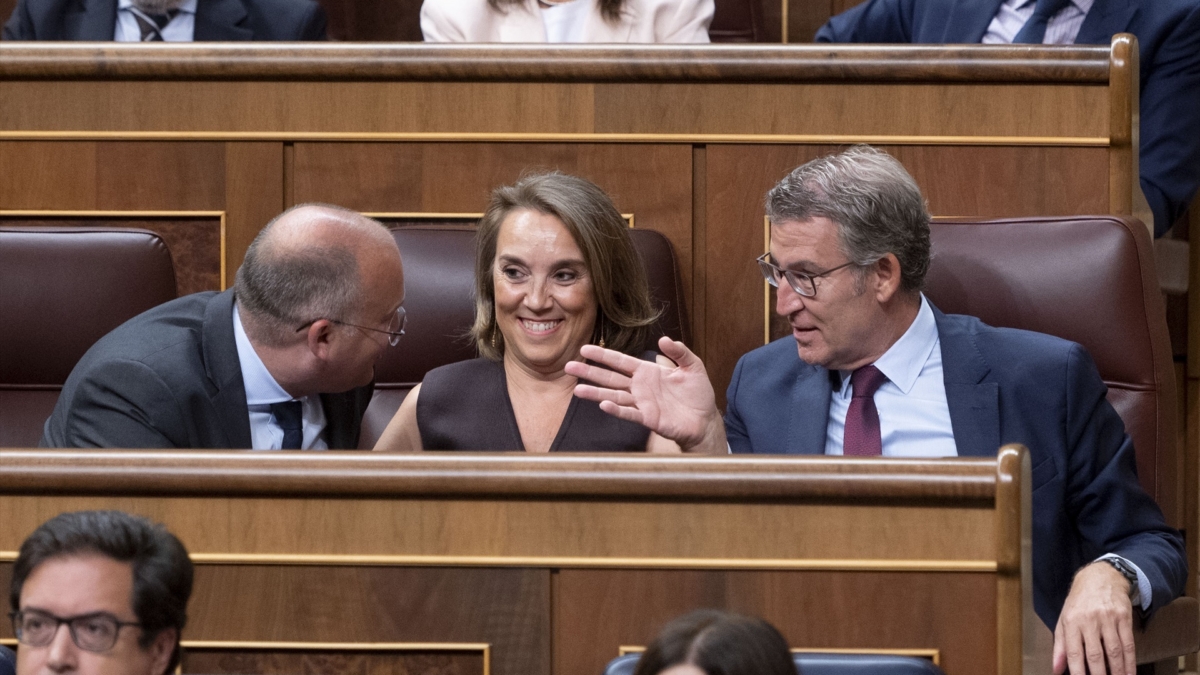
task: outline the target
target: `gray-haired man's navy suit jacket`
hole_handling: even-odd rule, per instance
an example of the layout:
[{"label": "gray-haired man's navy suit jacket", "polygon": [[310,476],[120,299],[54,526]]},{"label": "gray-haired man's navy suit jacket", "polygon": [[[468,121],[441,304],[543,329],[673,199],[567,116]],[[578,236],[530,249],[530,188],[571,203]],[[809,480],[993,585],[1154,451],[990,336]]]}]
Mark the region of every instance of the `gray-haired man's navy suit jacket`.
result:
[{"label": "gray-haired man's navy suit jacket", "polygon": [[[312,41],[326,39],[326,15],[321,6],[311,0],[198,0],[194,31],[194,41]],[[114,39],[118,0],[20,0],[3,30],[4,40],[87,41],[110,41]]]},{"label": "gray-haired man's navy suit jacket", "polygon": [[[1034,607],[1040,618],[1053,629],[1077,569],[1105,553],[1116,553],[1135,563],[1147,576],[1153,588],[1152,610],[1181,595],[1188,570],[1181,535],[1166,525],[1160,509],[1138,484],[1133,446],[1118,415],[1106,399],[1106,388],[1090,356],[1077,344],[1043,334],[991,327],[972,317],[944,314],[935,309],[949,410],[958,454],[963,457],[993,457],[1003,443],[1022,443],[1030,449],[1032,466]],[[789,336],[746,354],[739,360],[729,387],[725,422],[730,446],[734,453],[824,454],[832,386],[827,370],[800,361],[795,340]]]},{"label": "gray-haired man's navy suit jacket", "polygon": [[[1180,217],[1200,187],[1200,0],[1095,0],[1075,40],[1076,44],[1110,44],[1113,34],[1127,32],[1137,36],[1140,50],[1140,182],[1155,217],[1156,234],[1161,235]],[[979,43],[1003,0],[869,0],[830,19],[817,33],[818,42],[893,43]]]}]

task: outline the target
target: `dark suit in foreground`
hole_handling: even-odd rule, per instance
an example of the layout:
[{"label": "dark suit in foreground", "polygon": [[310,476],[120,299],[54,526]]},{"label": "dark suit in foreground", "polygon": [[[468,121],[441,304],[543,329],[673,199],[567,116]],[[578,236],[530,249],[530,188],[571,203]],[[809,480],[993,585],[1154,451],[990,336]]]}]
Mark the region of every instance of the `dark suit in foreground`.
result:
[{"label": "dark suit in foreground", "polygon": [[[1119,416],[1105,398],[1106,389],[1090,356],[1077,344],[1043,334],[991,327],[972,317],[943,314],[935,309],[948,405],[958,454],[963,457],[991,457],[1003,443],[1022,443],[1030,449],[1032,466],[1034,606],[1038,616],[1053,629],[1077,569],[1106,553],[1115,553],[1137,564],[1153,586],[1152,611],[1181,595],[1188,570],[1180,536],[1165,524],[1161,511],[1137,483],[1134,449]],[[798,356],[796,339],[789,336],[746,354],[738,363],[727,393],[726,435],[734,453],[824,454],[832,386],[826,369],[805,364]]]},{"label": "dark suit in foreground", "polygon": [[[1075,44],[1109,44],[1114,33],[1128,32],[1138,37],[1140,60],[1140,183],[1154,215],[1156,235],[1161,235],[1180,217],[1200,187],[1200,0],[1095,0],[1076,37]],[[817,42],[890,43],[979,43],[1003,0],[870,0],[830,19],[817,33]]]},{"label": "dark suit in foreground", "polygon": [[[164,304],[131,319],[97,342],[84,356],[68,378],[51,417],[47,420],[41,443],[42,447],[176,448],[252,448],[246,396],[232,325],[233,291],[192,294]],[[361,419],[374,388],[370,385],[339,394],[321,394],[326,420],[325,439],[330,449],[357,448]]]},{"label": "dark suit in foreground", "polygon": [[[314,41],[326,39],[326,15],[321,6],[311,0],[198,0],[193,41]],[[117,0],[20,0],[3,30],[3,40],[81,41],[113,41],[117,14]]]}]

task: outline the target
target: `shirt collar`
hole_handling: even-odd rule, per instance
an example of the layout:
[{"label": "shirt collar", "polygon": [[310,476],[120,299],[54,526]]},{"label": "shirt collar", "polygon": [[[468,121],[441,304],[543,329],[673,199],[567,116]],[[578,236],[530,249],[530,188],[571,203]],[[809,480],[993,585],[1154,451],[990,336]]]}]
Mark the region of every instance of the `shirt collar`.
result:
[{"label": "shirt collar", "polygon": [[236,301],[233,307],[232,318],[236,345],[248,406],[261,405],[294,400],[291,396],[280,386],[262,362],[246,334],[240,318]]},{"label": "shirt collar", "polygon": [[[1077,8],[1081,13],[1086,14],[1094,4],[1095,0],[1070,0],[1070,4]],[[1015,9],[1021,9],[1027,7],[1031,7],[1036,4],[1036,0],[1009,0],[1009,5]]]},{"label": "shirt collar", "polygon": [[[898,387],[904,394],[908,394],[915,384],[930,355],[939,343],[936,321],[931,306],[921,293],[921,304],[917,316],[905,332],[873,365],[881,371],[891,383]],[[841,371],[842,389],[848,384],[852,371]]]},{"label": "shirt collar", "polygon": [[[182,13],[195,14],[199,0],[185,0],[177,9]],[[127,10],[133,8],[133,0],[118,0],[118,10]]]}]

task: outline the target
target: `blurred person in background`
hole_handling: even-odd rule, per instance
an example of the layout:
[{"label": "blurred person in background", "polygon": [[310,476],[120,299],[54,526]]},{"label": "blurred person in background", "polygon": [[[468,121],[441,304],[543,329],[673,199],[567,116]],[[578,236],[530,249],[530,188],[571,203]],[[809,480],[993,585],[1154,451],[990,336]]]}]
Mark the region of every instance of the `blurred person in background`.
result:
[{"label": "blurred person in background", "polygon": [[19,0],[2,33],[4,40],[47,41],[188,42],[224,41],[317,41],[326,39],[326,15],[321,5],[312,0]]},{"label": "blurred person in background", "polygon": [[708,29],[714,10],[714,0],[425,0],[421,9],[420,22],[425,41],[432,42],[584,43],[709,43]]},{"label": "blurred person in background", "polygon": [[639,659],[634,675],[799,675],[786,641],[776,628],[762,619],[708,609],[693,611],[668,623]]}]

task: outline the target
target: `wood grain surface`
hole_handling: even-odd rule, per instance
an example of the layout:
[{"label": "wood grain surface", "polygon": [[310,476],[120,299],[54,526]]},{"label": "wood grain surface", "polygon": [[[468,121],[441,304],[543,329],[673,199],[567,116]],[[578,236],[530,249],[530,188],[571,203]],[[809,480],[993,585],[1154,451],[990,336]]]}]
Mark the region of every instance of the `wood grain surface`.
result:
[{"label": "wood grain surface", "polygon": [[634,214],[637,227],[662,231],[677,250],[696,352],[705,360],[721,405],[736,360],[772,334],[765,290],[752,260],[763,251],[762,198],[790,168],[856,142],[877,144],[898,156],[920,184],[935,215],[992,217],[1089,213],[1128,213],[1137,204],[1131,147],[1136,74],[1123,37],[1111,47],[868,46],[550,47],[543,46],[370,44],[128,45],[77,43],[0,45],[0,209],[200,209],[226,212],[225,285],[229,284],[255,234],[287,205],[320,200],[373,212],[458,213],[482,211],[491,190],[529,171],[552,167],[586,176],[608,191],[622,212]]},{"label": "wood grain surface", "polygon": [[[114,507],[164,522],[187,546],[198,568],[186,640],[204,644],[187,658],[185,672],[236,673],[328,668],[332,672],[476,673],[483,661],[498,675],[595,673],[626,644],[646,644],[666,619],[697,607],[723,607],[767,617],[798,647],[936,650],[948,675],[987,672],[1016,675],[1018,669],[1000,666],[1001,635],[1022,633],[1018,622],[1033,611],[1019,596],[1023,585],[1000,582],[1028,571],[1012,568],[1027,543],[1011,506],[1028,479],[1021,449],[1004,452],[998,460],[868,461],[841,458],[539,457],[512,455],[397,456],[379,453],[85,452],[15,450],[0,457],[0,581],[7,576],[18,544],[39,524],[60,511]],[[997,610],[1001,605],[1022,608],[1015,615]],[[404,650],[384,645],[427,643]]]},{"label": "wood grain surface", "polygon": [[1106,83],[1108,46],[1040,46],[816,45],[791,46],[739,45],[456,45],[242,43],[4,43],[0,45],[0,79],[76,79],[82,77],[115,80],[131,79],[282,80],[326,79],[440,81],[520,80],[529,82],[602,81],[651,81],[684,82],[743,80],[797,83],[846,79],[920,81]]}]

